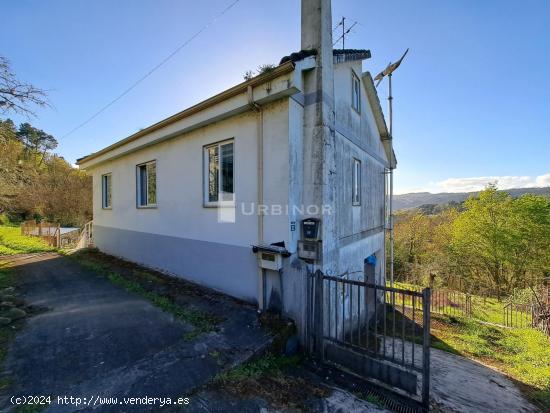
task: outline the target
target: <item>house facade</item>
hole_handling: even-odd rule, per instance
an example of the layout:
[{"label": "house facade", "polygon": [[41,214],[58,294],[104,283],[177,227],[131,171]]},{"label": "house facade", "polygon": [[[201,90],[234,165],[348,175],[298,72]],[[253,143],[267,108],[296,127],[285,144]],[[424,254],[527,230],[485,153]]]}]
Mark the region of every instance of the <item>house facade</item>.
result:
[{"label": "house facade", "polygon": [[[333,275],[362,273],[364,258],[376,254],[378,261],[376,271],[378,283],[383,280],[386,203],[386,171],[394,160],[393,151],[371,75],[363,70],[363,61],[370,57],[369,50],[332,50],[330,3],[324,0],[303,0],[302,5],[302,51],[283,58],[278,66],[77,161],[79,166],[93,176],[94,243],[101,251],[161,270],[258,305],[262,308],[276,307],[299,321],[305,296],[301,274],[318,268]],[[316,259],[302,259],[299,255],[299,244],[303,237],[301,221],[313,217],[319,220],[318,254]],[[284,252],[276,269],[261,267],[257,247],[273,243]],[[317,3],[329,3],[321,14],[303,12],[315,9]]]}]

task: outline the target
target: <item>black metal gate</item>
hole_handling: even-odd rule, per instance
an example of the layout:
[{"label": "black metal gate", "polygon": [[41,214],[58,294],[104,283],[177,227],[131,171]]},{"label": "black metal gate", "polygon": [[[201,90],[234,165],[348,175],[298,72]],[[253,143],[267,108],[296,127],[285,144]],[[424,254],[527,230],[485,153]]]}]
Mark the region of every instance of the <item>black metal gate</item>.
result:
[{"label": "black metal gate", "polygon": [[377,284],[365,274],[361,280],[325,275],[320,271],[308,275],[308,324],[309,350],[322,361],[343,369],[421,403],[426,411],[429,405],[430,373],[430,289],[426,288],[422,292],[393,288]]}]

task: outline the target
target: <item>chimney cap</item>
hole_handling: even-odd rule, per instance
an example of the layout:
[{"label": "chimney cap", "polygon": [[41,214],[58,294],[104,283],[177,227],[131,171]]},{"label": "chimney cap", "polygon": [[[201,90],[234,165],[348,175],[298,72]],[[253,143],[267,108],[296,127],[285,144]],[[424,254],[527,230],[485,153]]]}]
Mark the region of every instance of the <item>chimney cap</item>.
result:
[{"label": "chimney cap", "polygon": [[[371,58],[371,54],[370,50],[364,49],[333,49],[334,62],[339,63],[348,61],[363,60]],[[284,56],[280,61],[280,65],[289,61],[296,62],[304,59],[308,57],[317,55],[317,49],[307,49],[292,53],[288,56]]]},{"label": "chimney cap", "polygon": [[370,50],[366,49],[334,49],[333,51],[334,63],[340,63],[349,61],[364,60],[371,58],[371,54]]},{"label": "chimney cap", "polygon": [[294,62],[296,62],[304,59],[308,57],[317,55],[317,50],[315,49],[305,49],[307,50],[302,50],[298,52],[291,53],[290,55],[286,56],[285,56],[280,60],[279,65],[280,65],[289,61]]}]

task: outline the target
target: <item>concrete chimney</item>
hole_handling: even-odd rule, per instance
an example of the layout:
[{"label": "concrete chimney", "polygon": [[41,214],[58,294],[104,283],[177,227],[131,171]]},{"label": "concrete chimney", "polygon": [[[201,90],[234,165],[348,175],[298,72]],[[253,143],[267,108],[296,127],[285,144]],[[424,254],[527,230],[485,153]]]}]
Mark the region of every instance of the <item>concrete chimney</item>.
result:
[{"label": "concrete chimney", "polygon": [[334,274],[338,267],[338,240],[336,227],[335,206],[336,191],[335,132],[334,107],[334,71],[333,66],[331,0],[301,0],[301,45],[303,50],[316,49],[316,66],[313,70],[304,73],[304,155],[303,188],[302,199],[306,205],[314,205],[319,212],[316,216],[321,219],[322,259],[316,267],[328,273]]}]

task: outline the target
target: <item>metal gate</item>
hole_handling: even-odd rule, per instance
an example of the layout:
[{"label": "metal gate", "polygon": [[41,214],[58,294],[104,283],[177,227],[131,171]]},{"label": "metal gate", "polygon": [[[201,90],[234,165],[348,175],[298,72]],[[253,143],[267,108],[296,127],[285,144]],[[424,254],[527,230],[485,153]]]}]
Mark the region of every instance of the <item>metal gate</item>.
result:
[{"label": "metal gate", "polygon": [[429,407],[430,371],[430,289],[426,288],[421,292],[388,287],[372,282],[365,272],[364,280],[360,280],[324,275],[320,270],[308,276],[308,323],[309,351],[322,361],[374,382],[400,394],[420,402],[426,411]]}]

